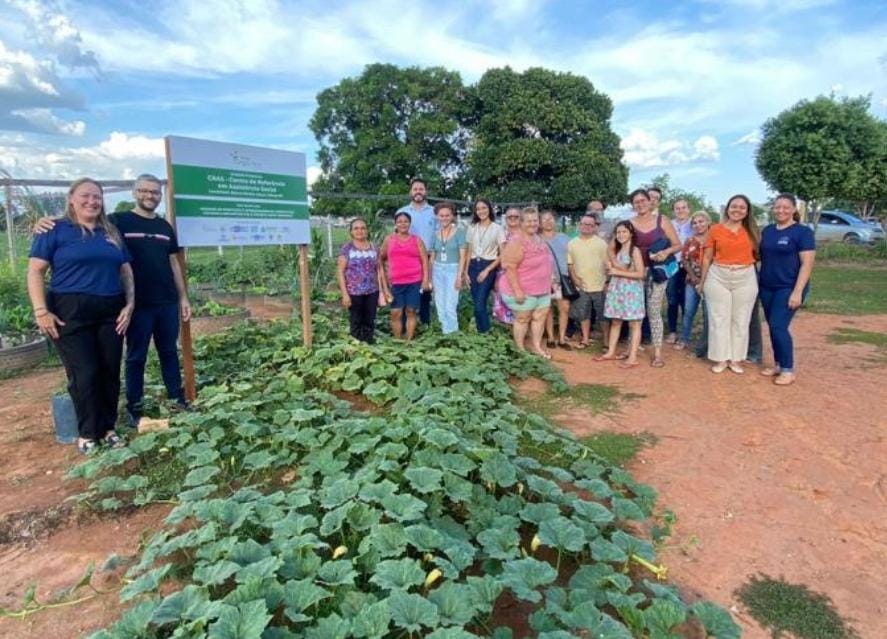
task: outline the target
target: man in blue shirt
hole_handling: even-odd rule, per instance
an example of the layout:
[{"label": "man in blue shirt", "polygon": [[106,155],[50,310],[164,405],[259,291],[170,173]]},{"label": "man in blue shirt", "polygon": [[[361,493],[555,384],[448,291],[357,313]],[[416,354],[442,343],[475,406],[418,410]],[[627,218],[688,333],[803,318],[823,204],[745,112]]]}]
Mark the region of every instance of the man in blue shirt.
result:
[{"label": "man in blue shirt", "polygon": [[[397,212],[407,212],[411,217],[410,233],[419,237],[426,247],[430,247],[437,225],[433,207],[426,201],[427,186],[422,178],[413,178],[410,183],[410,203],[400,208]],[[419,319],[423,324],[429,324],[431,319],[431,291],[422,291],[420,300]]]}]

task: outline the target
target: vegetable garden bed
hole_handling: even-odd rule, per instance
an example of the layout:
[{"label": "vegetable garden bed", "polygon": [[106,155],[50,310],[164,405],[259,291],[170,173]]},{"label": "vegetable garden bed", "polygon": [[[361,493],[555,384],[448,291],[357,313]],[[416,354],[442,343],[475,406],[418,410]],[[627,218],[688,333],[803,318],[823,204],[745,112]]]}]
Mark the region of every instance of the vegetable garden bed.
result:
[{"label": "vegetable garden bed", "polygon": [[[120,621],[95,637],[212,637],[328,639],[423,636],[446,639],[523,636],[527,628],[546,639],[586,636],[613,639],[707,636],[730,639],[740,636],[728,613],[708,602],[686,605],[673,588],[658,581],[665,576],[649,542],[631,531],[654,510],[655,492],[619,468],[610,467],[570,436],[514,406],[508,376],[538,375],[563,392],[564,380],[542,361],[515,354],[504,334],[450,338],[427,336],[411,345],[387,342],[369,346],[347,339],[343,327],[322,316],[316,318],[314,351],[301,346],[299,325],[241,326],[197,344],[203,386],[195,412],[175,417],[171,430],[138,436],[128,448],[109,451],[78,466],[70,474],[93,481],[83,500],[105,510],[172,499],[175,504],[163,530],[146,543],[120,598],[133,604]],[[521,439],[561,445],[563,464],[550,467],[522,454]],[[375,414],[356,412],[333,392],[358,393],[380,408]]]}]

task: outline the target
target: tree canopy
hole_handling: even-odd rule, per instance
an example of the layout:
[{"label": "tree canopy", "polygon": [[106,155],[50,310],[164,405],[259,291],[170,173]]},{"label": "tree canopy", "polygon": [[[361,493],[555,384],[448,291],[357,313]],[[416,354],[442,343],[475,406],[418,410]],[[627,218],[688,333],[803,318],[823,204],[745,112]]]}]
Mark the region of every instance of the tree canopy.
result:
[{"label": "tree canopy", "polygon": [[870,100],[866,97],[838,99],[822,96],[810,101],[804,100],[766,122],[762,128],[762,141],[756,155],[756,166],[762,178],[773,190],[793,193],[812,204],[815,220],[824,202],[833,198],[854,201],[883,199],[887,188],[885,169],[887,158],[887,136],[884,123],[869,114]]},{"label": "tree canopy", "polygon": [[715,219],[719,218],[718,208],[711,204],[703,194],[693,191],[686,190],[671,184],[671,176],[667,173],[654,177],[652,184],[662,190],[662,198],[659,207],[660,211],[670,215],[673,208],[674,203],[680,200],[685,200],[688,202],[691,212],[704,211]]},{"label": "tree canopy", "polygon": [[537,201],[559,209],[582,209],[590,199],[595,198],[611,203],[624,197],[627,187],[628,168],[623,164],[619,137],[609,128],[613,105],[607,96],[597,91],[588,78],[536,68],[519,73],[507,68],[487,70],[473,89],[475,102],[469,123],[474,139],[467,157],[467,167],[472,187],[496,199],[510,201]]},{"label": "tree canopy", "polygon": [[[427,180],[429,192],[449,196],[460,178],[467,136],[460,123],[466,103],[466,92],[459,74],[440,68],[401,68],[388,64],[374,64],[366,67],[361,76],[345,79],[317,95],[318,106],[309,124],[319,143],[319,158],[322,174],[313,188],[318,191],[379,194],[408,192],[408,182],[413,177],[420,176]],[[341,201],[329,200],[320,203],[321,207],[333,211],[343,206]]]},{"label": "tree canopy", "polygon": [[[628,169],[623,163],[619,137],[609,128],[613,103],[584,77],[537,68],[518,73],[508,68],[487,71],[475,86],[464,87],[459,74],[439,68],[402,68],[385,64],[368,65],[360,76],[343,80],[318,94],[318,108],[309,124],[320,145],[319,158],[322,174],[313,187],[315,191],[406,195],[410,177],[424,177],[430,194],[458,199],[486,196],[499,201],[534,201],[560,209],[582,208],[593,197],[612,203],[625,197]],[[321,211],[339,213],[360,206],[326,198],[317,206]]]}]

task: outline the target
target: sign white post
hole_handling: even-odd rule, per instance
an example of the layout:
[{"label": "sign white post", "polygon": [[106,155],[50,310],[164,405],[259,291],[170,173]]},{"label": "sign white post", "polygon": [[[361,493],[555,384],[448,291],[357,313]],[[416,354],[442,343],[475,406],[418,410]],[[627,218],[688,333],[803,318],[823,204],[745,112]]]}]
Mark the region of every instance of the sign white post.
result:
[{"label": "sign white post", "polygon": [[[310,290],[307,266],[307,245],[310,241],[310,230],[305,157],[303,153],[175,136],[165,138],[168,185],[168,215],[177,232],[180,247],[205,246],[234,246],[300,244],[299,262],[303,334],[305,345],[311,347],[310,300]],[[189,324],[182,324],[182,341],[186,394],[191,401],[195,394],[193,354]],[[184,254],[180,252],[179,259],[186,277]]]}]

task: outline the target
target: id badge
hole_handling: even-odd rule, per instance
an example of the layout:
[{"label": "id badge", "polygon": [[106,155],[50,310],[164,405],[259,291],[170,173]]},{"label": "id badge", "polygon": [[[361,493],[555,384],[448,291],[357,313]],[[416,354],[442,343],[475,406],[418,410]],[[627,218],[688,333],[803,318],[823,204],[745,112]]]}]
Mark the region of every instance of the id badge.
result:
[{"label": "id badge", "polygon": [[445,251],[440,253],[440,262],[447,262],[447,255]]}]

